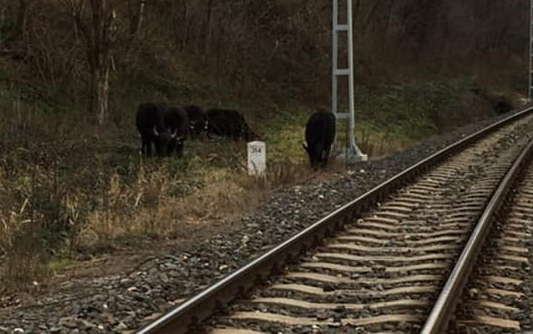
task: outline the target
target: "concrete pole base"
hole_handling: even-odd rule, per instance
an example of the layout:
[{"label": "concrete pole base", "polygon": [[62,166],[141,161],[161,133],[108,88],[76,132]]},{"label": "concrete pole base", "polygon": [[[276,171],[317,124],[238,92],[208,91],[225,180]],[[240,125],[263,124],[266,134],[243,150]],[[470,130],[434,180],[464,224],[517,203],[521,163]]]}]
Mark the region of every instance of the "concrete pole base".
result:
[{"label": "concrete pole base", "polygon": [[366,162],[368,161],[368,157],[367,155],[362,153],[360,149],[356,146],[354,146],[349,149],[335,150],[335,151],[331,153],[335,160],[343,163],[350,164],[354,164],[360,162]]}]

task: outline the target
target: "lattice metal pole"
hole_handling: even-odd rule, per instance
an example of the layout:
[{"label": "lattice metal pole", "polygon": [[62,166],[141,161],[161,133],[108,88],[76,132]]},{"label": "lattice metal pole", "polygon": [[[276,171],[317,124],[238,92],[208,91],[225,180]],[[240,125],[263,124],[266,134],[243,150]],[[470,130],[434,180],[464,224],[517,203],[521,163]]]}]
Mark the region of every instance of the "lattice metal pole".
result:
[{"label": "lattice metal pole", "polygon": [[[367,156],[360,151],[355,142],[355,107],[354,84],[353,51],[353,30],[352,13],[353,11],[352,0],[346,0],[346,24],[339,24],[339,0],[333,0],[332,40],[332,111],[335,115],[337,120],[347,121],[349,133],[346,139],[348,142],[348,151],[345,156],[348,162],[367,161]],[[338,112],[338,78],[346,75],[348,79],[348,96],[349,108],[348,112],[342,113]],[[347,32],[348,61],[347,68],[340,69],[338,65],[339,49],[339,32]]]},{"label": "lattice metal pole", "polygon": [[532,92],[533,88],[533,34],[533,0],[530,0],[530,10],[529,31],[529,72],[528,93],[528,98],[531,99],[533,94]]},{"label": "lattice metal pole", "polygon": [[529,7],[529,84],[527,92],[528,93],[528,97],[530,100],[533,94],[532,92],[533,88],[533,0],[530,0]]},{"label": "lattice metal pole", "polygon": [[338,4],[338,0],[333,0],[333,9],[332,32],[332,111],[335,115],[337,119],[339,119],[338,110],[338,84],[337,75],[336,71],[338,67],[338,31],[341,31],[338,22],[339,9]]}]

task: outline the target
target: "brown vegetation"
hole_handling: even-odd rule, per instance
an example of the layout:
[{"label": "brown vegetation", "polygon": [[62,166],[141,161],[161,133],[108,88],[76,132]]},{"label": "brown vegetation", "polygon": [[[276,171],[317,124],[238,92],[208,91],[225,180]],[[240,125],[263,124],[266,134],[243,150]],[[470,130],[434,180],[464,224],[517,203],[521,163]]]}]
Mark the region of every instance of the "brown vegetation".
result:
[{"label": "brown vegetation", "polygon": [[51,124],[50,118],[21,107],[17,116],[6,122],[0,131],[17,135],[0,143],[3,154],[0,160],[0,257],[4,260],[0,272],[0,282],[5,286],[25,287],[34,280],[40,281],[53,271],[48,262],[54,259],[87,259],[99,254],[130,247],[141,251],[152,243],[163,244],[186,239],[189,231],[198,231],[215,222],[219,225],[230,224],[232,218],[251,210],[272,190],[298,182],[312,174],[305,163],[270,162],[268,178],[259,180],[246,176],[244,143],[229,143],[223,140],[206,143],[200,142],[190,143],[184,159],[144,159],[139,153],[135,136],[125,138],[118,132],[96,140],[91,130],[81,126],[56,138],[56,127],[49,128],[42,125]]},{"label": "brown vegetation", "polygon": [[[26,282],[49,272],[47,261],[53,258],[78,258],[118,246],[132,238],[170,240],[198,222],[226,219],[254,206],[261,193],[310,177],[300,145],[306,112],[284,112],[329,104],[331,1],[276,0],[208,1],[188,0],[0,0],[0,197],[0,282]],[[358,104],[362,116],[370,121],[361,129],[364,149],[379,154],[407,145],[389,119],[401,120],[409,130],[419,128],[424,136],[453,127],[464,120],[485,117],[492,107],[481,92],[454,93],[461,101],[441,107],[441,88],[422,93],[418,84],[396,91],[390,88],[401,83],[452,77],[458,74],[505,89],[525,89],[524,51],[527,47],[528,4],[523,1],[488,1],[354,0],[357,93],[372,103]],[[184,160],[143,160],[138,154],[139,142],[132,122],[136,104],[148,100],[161,100],[178,105],[196,103],[206,106],[242,107],[253,124],[275,133],[268,138],[276,150],[270,150],[269,179],[259,182],[243,177],[243,150],[227,143],[189,144]],[[462,107],[477,109],[467,118],[459,111]]]},{"label": "brown vegetation", "polygon": [[[313,1],[276,0],[268,1],[247,0],[236,2],[228,1],[156,0],[149,3],[139,0],[69,0],[62,1],[38,0],[0,0],[0,7],[5,8],[1,30],[3,58],[18,71],[9,72],[8,80],[20,84],[28,84],[48,95],[69,93],[70,99],[62,95],[62,101],[82,98],[92,102],[90,98],[111,65],[111,94],[130,89],[137,82],[158,87],[176,78],[186,81],[202,81],[206,84],[231,85],[238,97],[256,96],[278,103],[292,94],[306,95],[311,103],[328,103],[331,4],[329,0]],[[416,1],[356,0],[354,4],[358,82],[369,83],[397,82],[400,78],[426,68],[447,74],[459,72],[494,79],[494,67],[510,82],[524,63],[523,55],[527,47],[527,32],[528,4],[523,1],[465,1],[452,0],[437,2]],[[172,96],[184,94],[178,90]]]}]

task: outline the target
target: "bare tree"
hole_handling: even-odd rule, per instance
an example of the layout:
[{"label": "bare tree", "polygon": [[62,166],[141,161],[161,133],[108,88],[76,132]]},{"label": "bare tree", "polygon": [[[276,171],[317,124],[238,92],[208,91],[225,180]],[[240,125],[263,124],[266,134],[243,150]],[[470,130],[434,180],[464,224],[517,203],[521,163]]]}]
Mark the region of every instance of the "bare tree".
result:
[{"label": "bare tree", "polygon": [[208,50],[210,39],[211,20],[213,8],[213,4],[212,0],[207,0],[206,7],[206,15],[203,26],[204,39],[204,43],[202,51],[203,54],[205,58],[205,56]]},{"label": "bare tree", "polygon": [[130,35],[132,38],[137,35],[142,25],[145,14],[146,0],[129,0],[130,18]]},{"label": "bare tree", "polygon": [[76,27],[81,33],[85,39],[87,56],[90,68],[90,98],[89,111],[94,114],[96,120],[99,125],[104,123],[107,117],[109,82],[109,68],[111,57],[112,48],[116,39],[117,32],[116,19],[116,12],[112,5],[106,0],[89,0],[89,10],[92,15],[86,15],[85,7],[87,0],[72,0],[71,4]]},{"label": "bare tree", "polygon": [[[76,28],[81,34],[85,40],[87,56],[90,69],[90,98],[89,111],[93,114],[98,125],[102,125],[106,120],[108,112],[108,100],[110,67],[113,49],[116,41],[118,32],[117,19],[117,5],[109,0],[69,0]],[[138,33],[142,23],[143,19],[145,4],[144,0],[136,0],[136,8],[131,18],[131,22],[129,32],[131,37]],[[88,3],[88,9],[85,8]]]},{"label": "bare tree", "polygon": [[28,15],[29,9],[30,6],[32,1],[30,0],[19,0],[19,6],[17,19],[16,24],[16,30],[15,35],[20,37],[25,38],[26,31],[28,19]]}]

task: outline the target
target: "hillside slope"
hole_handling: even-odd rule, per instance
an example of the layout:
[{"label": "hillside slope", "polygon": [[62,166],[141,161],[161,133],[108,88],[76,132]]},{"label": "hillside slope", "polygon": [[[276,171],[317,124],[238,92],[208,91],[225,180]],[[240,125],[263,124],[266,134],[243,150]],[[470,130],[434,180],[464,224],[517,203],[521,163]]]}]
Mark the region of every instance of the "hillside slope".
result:
[{"label": "hillside slope", "polygon": [[[232,217],[257,205],[266,192],[305,180],[311,175],[301,145],[305,120],[318,107],[328,108],[330,99],[331,1],[278,0],[206,1],[180,0],[151,0],[139,17],[138,0],[108,2],[116,16],[116,29],[109,60],[109,115],[104,126],[96,126],[90,112],[91,46],[75,18],[76,14],[86,25],[91,13],[86,5],[79,14],[72,11],[80,1],[28,0],[0,0],[0,152],[0,256],[3,260],[0,282],[17,285],[54,271],[54,264],[100,253],[172,239],[178,229],[211,216]],[[362,149],[373,157],[395,153],[438,134],[446,133],[460,125],[505,112],[521,97],[527,80],[524,56],[527,46],[527,5],[521,1],[446,1],[436,4],[418,0],[354,0],[355,14],[357,136]],[[137,104],[152,100],[178,105],[195,103],[207,108],[217,106],[239,109],[268,143],[269,178],[261,183],[244,177],[245,144],[218,140],[209,142],[187,141],[184,159],[156,160],[139,157],[139,137],[133,122]]]}]

